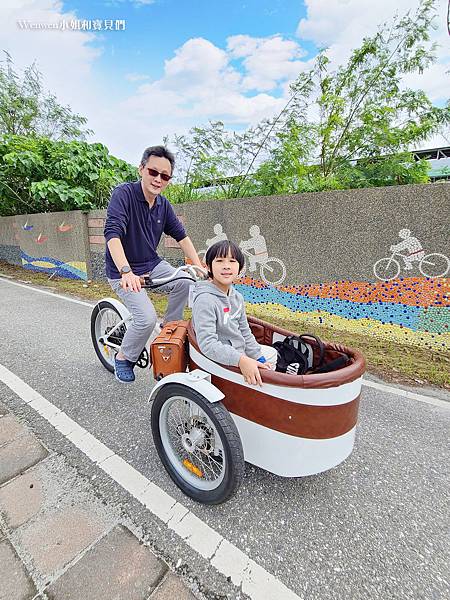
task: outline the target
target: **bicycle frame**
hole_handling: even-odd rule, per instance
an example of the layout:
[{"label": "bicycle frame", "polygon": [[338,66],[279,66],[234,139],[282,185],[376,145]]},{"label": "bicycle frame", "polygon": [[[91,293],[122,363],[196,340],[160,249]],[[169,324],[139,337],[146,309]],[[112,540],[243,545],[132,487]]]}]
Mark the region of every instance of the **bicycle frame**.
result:
[{"label": "bicycle frame", "polygon": [[[250,257],[254,257],[258,256],[258,253],[253,254],[248,250],[241,247],[240,248],[240,249],[245,256]],[[265,253],[260,253],[263,254],[267,254],[267,252],[263,252]]]},{"label": "bicycle frame", "polygon": [[116,344],[109,339],[123,324],[128,324],[132,322],[132,316],[130,315],[125,319],[123,319],[110,331],[108,333],[105,337],[99,339],[100,342],[109,347],[112,348],[119,350],[120,346],[120,345]]},{"label": "bicycle frame", "polygon": [[408,255],[405,255],[399,252],[393,252],[390,258],[389,259],[389,265],[392,260],[397,260],[393,258],[395,257],[395,256],[403,258],[408,258]]}]

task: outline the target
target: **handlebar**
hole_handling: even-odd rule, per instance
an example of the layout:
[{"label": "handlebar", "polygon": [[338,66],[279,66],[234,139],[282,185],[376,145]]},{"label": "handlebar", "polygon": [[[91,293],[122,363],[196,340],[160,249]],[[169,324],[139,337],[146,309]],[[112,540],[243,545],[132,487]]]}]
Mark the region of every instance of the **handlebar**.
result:
[{"label": "handlebar", "polygon": [[[182,279],[190,279],[193,281],[204,279],[206,274],[204,269],[196,265],[184,265],[177,268],[170,276],[163,278],[152,279],[150,275],[140,277],[141,287],[145,289],[153,289],[164,285],[170,282]],[[190,277],[178,276],[182,272],[189,273]]]}]

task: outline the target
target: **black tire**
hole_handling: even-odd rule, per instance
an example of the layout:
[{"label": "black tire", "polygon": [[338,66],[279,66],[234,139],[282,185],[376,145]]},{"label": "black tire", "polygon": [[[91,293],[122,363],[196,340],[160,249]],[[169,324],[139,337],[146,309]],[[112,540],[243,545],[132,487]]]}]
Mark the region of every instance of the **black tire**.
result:
[{"label": "black tire", "polygon": [[[240,485],[244,474],[244,456],[241,440],[235,424],[230,414],[221,402],[210,403],[205,397],[195,390],[181,384],[171,383],[161,387],[153,401],[151,413],[151,425],[154,442],[160,458],[169,475],[179,488],[188,496],[198,502],[206,504],[219,504],[227,500],[236,492]],[[189,473],[188,469],[182,466],[181,458],[176,466],[166,450],[161,433],[161,421],[173,402],[179,400],[195,404],[207,417],[209,421],[208,426],[214,425],[214,436],[219,435],[222,449],[221,479],[216,486],[214,480],[211,484],[212,489],[201,489],[200,484],[206,483],[198,477],[199,487],[193,481],[196,477]],[[185,454],[186,460],[192,465],[189,459],[193,459],[186,449]],[[166,445],[171,443],[163,432]],[[177,454],[172,446],[173,453]]]},{"label": "black tire", "polygon": [[[100,312],[104,310],[109,310],[118,315],[119,321],[123,319],[116,307],[108,301],[100,301],[94,308],[91,317],[91,338],[96,353],[101,363],[109,372],[114,373],[114,367],[113,362],[109,362],[105,356],[104,351],[98,341],[98,334],[101,333],[102,336],[105,332],[98,332],[99,326],[98,320],[101,318]],[[125,324],[121,327],[123,328],[122,337],[126,330],[126,326]],[[111,348],[111,355],[116,355]]]}]

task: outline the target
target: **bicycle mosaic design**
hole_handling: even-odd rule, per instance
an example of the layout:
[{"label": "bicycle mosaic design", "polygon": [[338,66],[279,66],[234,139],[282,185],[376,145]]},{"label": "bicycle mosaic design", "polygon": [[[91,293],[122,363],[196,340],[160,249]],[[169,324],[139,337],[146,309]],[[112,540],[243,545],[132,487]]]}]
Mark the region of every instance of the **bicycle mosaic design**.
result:
[{"label": "bicycle mosaic design", "polygon": [[262,281],[244,277],[236,286],[247,302],[264,308],[266,315],[291,316],[293,312],[302,312],[312,321],[329,327],[356,333],[379,335],[394,340],[438,350],[450,349],[450,278],[401,278],[394,281],[373,283],[365,282],[341,281],[295,286],[269,286]]}]

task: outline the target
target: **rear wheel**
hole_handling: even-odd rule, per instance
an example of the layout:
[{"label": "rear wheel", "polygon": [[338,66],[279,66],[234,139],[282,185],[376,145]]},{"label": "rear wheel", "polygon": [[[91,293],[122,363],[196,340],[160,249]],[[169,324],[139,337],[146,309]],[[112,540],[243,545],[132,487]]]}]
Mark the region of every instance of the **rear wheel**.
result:
[{"label": "rear wheel", "polygon": [[152,433],[159,456],[170,477],[184,493],[199,502],[207,504],[218,504],[230,498],[237,490],[242,480],[244,472],[244,459],[241,441],[232,417],[221,402],[211,403],[197,391],[183,385],[171,383],[163,386],[158,392],[153,402],[151,414]]},{"label": "rear wheel", "polygon": [[375,276],[382,281],[389,281],[395,279],[399,275],[401,268],[400,263],[396,259],[390,258],[382,258],[375,263],[373,267],[373,271]]},{"label": "rear wheel", "polygon": [[[102,365],[110,372],[114,373],[114,361],[118,350],[107,345],[104,341],[107,334],[114,329],[119,322],[123,320],[117,308],[107,301],[100,301],[94,308],[91,317],[91,336],[95,351]],[[118,346],[120,346],[126,331],[126,326],[124,322],[108,339]]]}]

